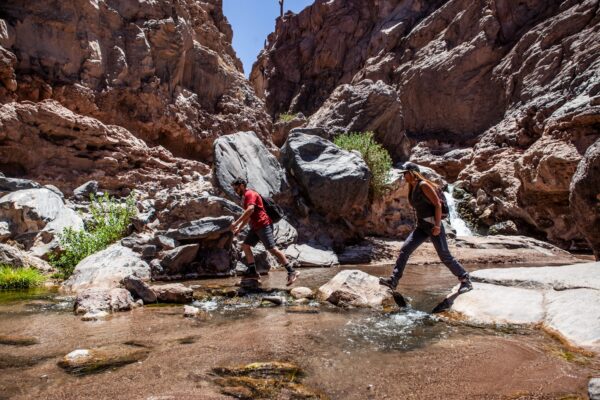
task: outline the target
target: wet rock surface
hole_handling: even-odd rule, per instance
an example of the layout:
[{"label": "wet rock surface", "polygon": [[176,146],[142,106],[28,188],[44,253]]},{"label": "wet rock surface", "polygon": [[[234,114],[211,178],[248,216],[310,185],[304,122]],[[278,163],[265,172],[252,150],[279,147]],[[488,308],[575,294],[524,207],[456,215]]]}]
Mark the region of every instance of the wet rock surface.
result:
[{"label": "wet rock surface", "polygon": [[460,313],[467,321],[484,324],[499,325],[521,324],[534,326],[539,325],[575,346],[596,351],[600,351],[600,287],[598,283],[600,272],[599,263],[592,263],[557,267],[489,269],[473,272],[471,276],[474,282],[474,290],[458,296],[456,293],[449,295],[451,310]]},{"label": "wet rock surface", "polygon": [[134,346],[117,345],[86,349],[77,349],[64,356],[63,359],[58,362],[58,366],[62,368],[67,372],[74,375],[81,375],[101,372],[106,370],[113,369],[143,360],[148,356],[150,350]]},{"label": "wet rock surface", "polygon": [[193,290],[179,283],[174,283],[172,284],[154,285],[150,287],[152,291],[156,294],[157,299],[159,302],[172,303],[178,303],[180,304],[191,303],[193,299]]},{"label": "wet rock surface", "polygon": [[359,307],[381,308],[396,305],[391,290],[379,284],[378,278],[358,270],[346,270],[339,273],[330,281],[318,289],[317,298],[323,301],[327,301],[341,307],[346,307],[350,306]]}]

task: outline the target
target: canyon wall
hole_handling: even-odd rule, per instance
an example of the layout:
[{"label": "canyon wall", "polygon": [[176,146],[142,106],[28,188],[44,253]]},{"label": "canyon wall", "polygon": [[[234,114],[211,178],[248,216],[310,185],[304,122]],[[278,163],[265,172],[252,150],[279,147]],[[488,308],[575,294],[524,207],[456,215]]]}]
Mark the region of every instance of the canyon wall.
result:
[{"label": "canyon wall", "polygon": [[251,81],[272,116],[301,112],[308,117],[307,127],[320,128],[323,136],[331,137],[341,132],[372,130],[396,160],[411,160],[435,169],[451,181],[459,180],[466,194],[462,210],[483,230],[496,223],[511,220],[524,232],[545,238],[566,248],[587,247],[569,205],[570,183],[586,149],[600,136],[600,12],[598,0],[534,0],[516,3],[508,0],[458,0],[436,1],[410,0],[319,0],[297,15],[287,14],[279,20],[251,73]]}]

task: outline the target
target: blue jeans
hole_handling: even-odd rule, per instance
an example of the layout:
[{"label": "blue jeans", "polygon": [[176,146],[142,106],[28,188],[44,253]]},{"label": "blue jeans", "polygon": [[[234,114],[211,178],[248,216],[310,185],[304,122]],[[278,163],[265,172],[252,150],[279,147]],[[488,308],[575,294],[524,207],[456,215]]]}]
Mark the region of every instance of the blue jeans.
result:
[{"label": "blue jeans", "polygon": [[442,224],[439,236],[433,236],[429,227],[418,227],[412,231],[404,243],[401,249],[392,274],[392,278],[396,283],[401,278],[407,262],[411,254],[423,243],[430,238],[441,260],[450,270],[453,274],[461,280],[468,277],[468,274],[460,263],[450,254],[443,225]]}]

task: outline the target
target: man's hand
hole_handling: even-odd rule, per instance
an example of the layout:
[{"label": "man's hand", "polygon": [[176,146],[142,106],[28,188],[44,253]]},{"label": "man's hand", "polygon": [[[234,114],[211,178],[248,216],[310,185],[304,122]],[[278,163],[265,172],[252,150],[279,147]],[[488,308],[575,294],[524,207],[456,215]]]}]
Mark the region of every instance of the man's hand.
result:
[{"label": "man's hand", "polygon": [[230,226],[230,230],[235,236],[239,231],[239,230],[238,226],[234,223]]},{"label": "man's hand", "polygon": [[441,230],[442,229],[438,226],[434,226],[431,231],[433,236],[438,236],[440,234]]}]

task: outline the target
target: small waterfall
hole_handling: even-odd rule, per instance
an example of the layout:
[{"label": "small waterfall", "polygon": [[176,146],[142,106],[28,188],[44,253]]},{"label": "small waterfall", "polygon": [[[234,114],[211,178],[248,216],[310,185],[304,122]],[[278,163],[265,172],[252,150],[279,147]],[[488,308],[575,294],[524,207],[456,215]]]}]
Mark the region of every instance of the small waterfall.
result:
[{"label": "small waterfall", "polygon": [[449,208],[450,214],[449,216],[450,224],[455,231],[457,236],[473,236],[473,232],[469,228],[464,220],[460,218],[456,208],[455,200],[453,196],[454,186],[449,184],[448,187],[448,192],[444,191],[444,195]]}]

